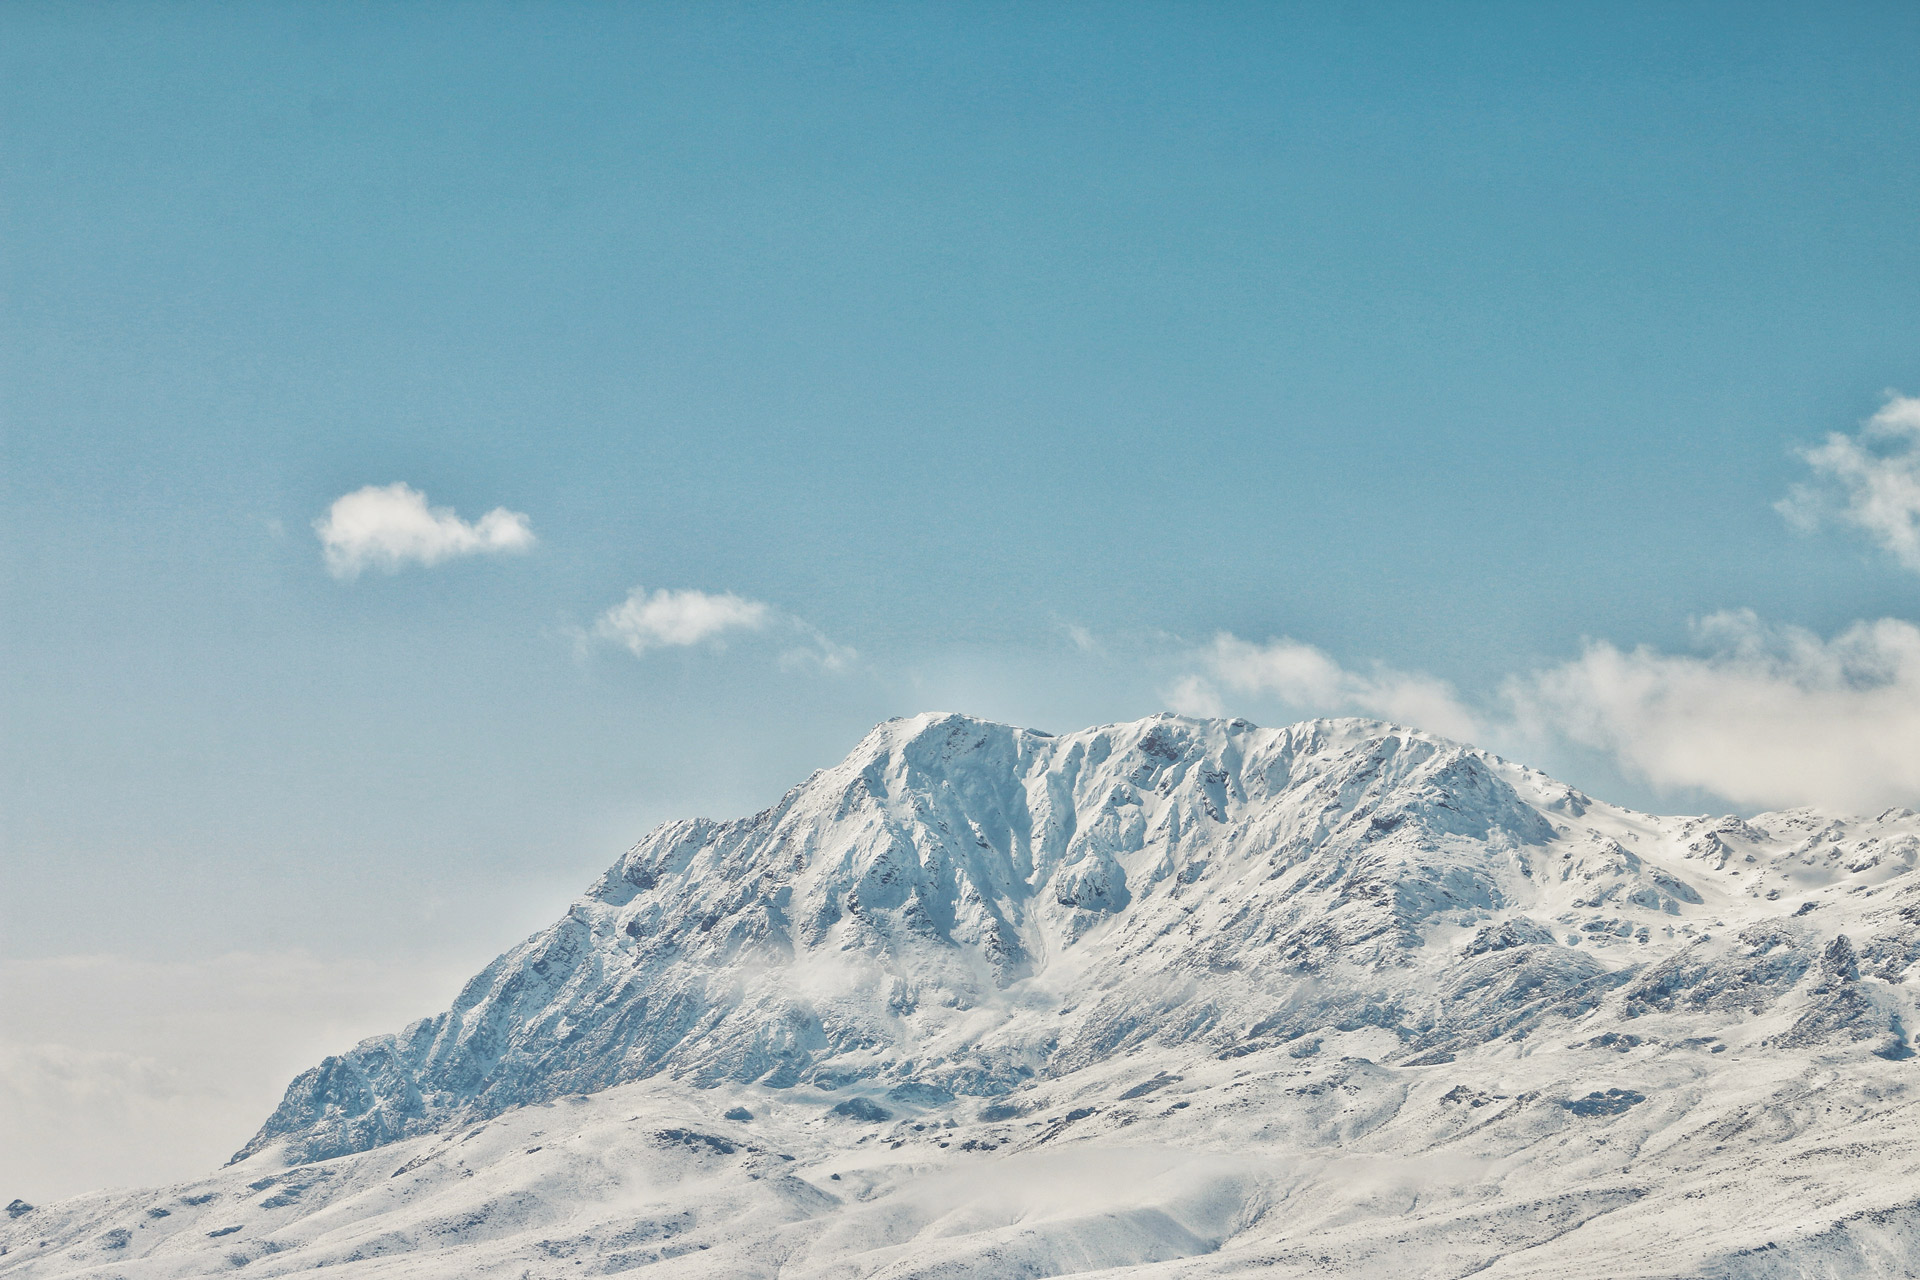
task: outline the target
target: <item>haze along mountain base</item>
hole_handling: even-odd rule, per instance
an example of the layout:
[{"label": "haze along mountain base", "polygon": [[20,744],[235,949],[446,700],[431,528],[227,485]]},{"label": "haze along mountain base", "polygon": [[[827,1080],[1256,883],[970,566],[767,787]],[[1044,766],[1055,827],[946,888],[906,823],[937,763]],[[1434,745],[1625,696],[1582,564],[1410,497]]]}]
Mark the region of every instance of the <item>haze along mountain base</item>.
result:
[{"label": "haze along mountain base", "polygon": [[1655,817],[1604,804],[1535,771],[1430,735],[1365,720],[1321,720],[1280,728],[1164,717],[1060,736],[931,714],[879,726],[848,756],[750,818],[664,825],[631,850],[554,925],[506,953],[470,982],[450,1011],[360,1045],[309,1070],[227,1169],[184,1185],[9,1207],[0,1223],[0,1277],[579,1277],[1179,1277],[1887,1277],[1920,1274],[1920,1117],[1913,966],[1920,953],[1920,816],[1903,809],[1860,818],[1799,810],[1742,818]]}]

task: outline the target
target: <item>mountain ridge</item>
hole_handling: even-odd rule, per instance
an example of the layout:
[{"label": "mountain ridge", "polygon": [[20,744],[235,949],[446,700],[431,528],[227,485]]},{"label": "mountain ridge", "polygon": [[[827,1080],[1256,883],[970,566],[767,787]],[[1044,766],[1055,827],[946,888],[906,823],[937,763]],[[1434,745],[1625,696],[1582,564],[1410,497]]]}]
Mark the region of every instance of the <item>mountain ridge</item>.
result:
[{"label": "mountain ridge", "polygon": [[[565,916],[498,959],[465,987],[450,1011],[364,1043],[296,1079],[284,1103],[236,1158],[286,1143],[294,1159],[326,1158],[529,1103],[663,1073],[695,1083],[861,1084],[991,1098],[1150,1036],[1196,1038],[1212,1050],[1306,1032],[1316,1023],[1389,1027],[1407,1046],[1406,1057],[1445,1051],[1443,1042],[1514,1033],[1549,997],[1576,1006],[1630,980],[1648,965],[1600,957],[1614,936],[1668,950],[1679,917],[1702,913],[1706,903],[1679,866],[1666,865],[1634,843],[1669,840],[1689,821],[1693,845],[1664,863],[1715,862],[1724,874],[1735,848],[1772,841],[1763,823],[1794,818],[1665,820],[1605,806],[1564,784],[1459,742],[1368,719],[1307,721],[1281,729],[1163,716],[1056,736],[956,715],[904,717],[870,731],[845,760],[790,789],[777,803],[742,820],[665,823],[623,854]],[[1126,966],[1127,997],[1096,1001],[1046,1034],[980,1025],[1082,969],[1111,986]],[[1451,927],[1493,930],[1425,1000],[1392,996],[1353,973],[1411,968],[1414,954]],[[1613,906],[1604,931],[1534,919]],[[1219,989],[1207,1000],[1180,994],[1180,982],[1202,976]],[[1556,897],[1548,881],[1577,875],[1585,889]],[[1557,841],[1575,844],[1550,869],[1540,855]],[[1349,980],[1334,992],[1323,979],[1335,968]]]},{"label": "mountain ridge", "polygon": [[294,1080],[280,1106],[228,1168],[181,1186],[11,1206],[0,1228],[0,1275],[31,1280],[187,1280],[243,1267],[260,1277],[326,1271],[360,1280],[523,1279],[634,1272],[690,1280],[939,1280],[1007,1274],[1170,1280],[1403,1273],[1435,1280],[1765,1280],[1910,1276],[1920,1248],[1920,1064],[1910,1040],[1920,933],[1920,815],[1898,808],[1863,819],[1800,809],[1742,817],[1663,817],[1624,809],[1474,747],[1372,720],[1319,720],[1278,728],[1167,716],[1055,736],[955,715],[890,721],[756,815],[664,823],[623,854],[561,917],[481,970],[447,1011],[332,1056]]}]

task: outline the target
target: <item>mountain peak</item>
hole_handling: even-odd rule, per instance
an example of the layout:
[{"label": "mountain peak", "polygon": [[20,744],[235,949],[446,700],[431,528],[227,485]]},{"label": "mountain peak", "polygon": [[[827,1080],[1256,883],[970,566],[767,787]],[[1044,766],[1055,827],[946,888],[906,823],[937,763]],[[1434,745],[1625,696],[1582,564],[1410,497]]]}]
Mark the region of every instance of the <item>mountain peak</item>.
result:
[{"label": "mountain peak", "polygon": [[[706,1087],[726,1083],[949,1098],[996,1097],[1153,1041],[1208,1056],[1330,1025],[1379,1028],[1400,1058],[1528,1029],[1564,1000],[1588,1009],[1617,981],[1688,945],[1753,886],[1748,905],[1772,901],[1732,860],[1831,830],[1812,814],[1779,815],[1775,825],[1650,818],[1600,804],[1567,786],[1460,743],[1370,719],[1321,719],[1278,728],[1165,714],[1056,736],[947,712],[881,723],[846,756],[749,818],[669,822],[632,847],[563,918],[477,974],[448,1012],[363,1044],[302,1075],[242,1156],[279,1146],[295,1161],[359,1150],[502,1109],[664,1074]],[[1457,967],[1498,963],[1504,997],[1459,995]]]},{"label": "mountain peak", "polygon": [[1062,1274],[1104,1268],[1164,1276],[1374,1274],[1410,1264],[1448,1276],[1904,1274],[1920,1237],[1910,1029],[1920,1021],[1909,978],[1920,952],[1920,816],[1899,809],[1866,820],[1814,811],[1668,818],[1630,812],[1473,747],[1375,720],[1315,720],[1278,728],[1167,715],[1051,735],[954,714],[891,720],[756,815],[668,822],[635,844],[557,922],[490,963],[445,1011],[304,1071],[232,1169],[169,1197],[109,1194],[21,1212],[0,1238],[33,1275],[96,1274],[103,1261],[182,1280],[238,1265],[281,1275],[337,1264],[384,1275],[614,1273],[669,1260],[692,1275]]}]

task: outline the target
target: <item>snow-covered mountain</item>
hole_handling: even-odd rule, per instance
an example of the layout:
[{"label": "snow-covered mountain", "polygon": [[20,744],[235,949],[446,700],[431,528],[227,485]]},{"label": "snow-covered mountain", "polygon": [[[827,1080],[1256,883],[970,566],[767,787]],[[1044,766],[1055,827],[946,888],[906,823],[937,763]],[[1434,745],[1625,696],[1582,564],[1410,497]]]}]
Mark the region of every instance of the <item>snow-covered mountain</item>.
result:
[{"label": "snow-covered mountain", "polygon": [[953,715],[882,724],[847,757],[748,819],[668,823],[633,848],[558,921],[476,975],[448,1012],[366,1042],[303,1073],[230,1169],[189,1187],[19,1208],[0,1229],[0,1275],[196,1276],[245,1265],[251,1275],[334,1268],[355,1276],[578,1275],[645,1269],[672,1276],[1320,1275],[1911,1275],[1920,1269],[1920,1133],[1909,969],[1920,954],[1920,817],[1903,809],[1860,820],[1798,810],[1749,818],[1660,818],[1606,805],[1534,771],[1429,735],[1365,720],[1312,721],[1282,729],[1165,716],[1057,737]]}]

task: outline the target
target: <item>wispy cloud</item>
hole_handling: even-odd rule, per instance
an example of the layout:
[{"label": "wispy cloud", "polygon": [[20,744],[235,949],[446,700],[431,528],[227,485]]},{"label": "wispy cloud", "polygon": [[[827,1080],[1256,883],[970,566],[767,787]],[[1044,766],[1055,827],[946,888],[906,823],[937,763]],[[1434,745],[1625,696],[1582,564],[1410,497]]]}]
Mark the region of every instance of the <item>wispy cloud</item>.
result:
[{"label": "wispy cloud", "polygon": [[384,486],[367,486],[334,500],[326,516],[314,522],[328,569],[336,578],[351,580],[370,567],[392,573],[409,564],[430,566],[449,559],[473,555],[526,551],[536,542],[526,515],[501,508],[492,509],[473,522],[464,521],[450,508],[430,507],[425,494],[402,482]]},{"label": "wispy cloud", "polygon": [[1448,682],[1429,676],[1401,671],[1376,662],[1363,671],[1349,670],[1319,648],[1284,637],[1255,644],[1223,632],[1195,656],[1202,670],[1183,674],[1168,692],[1174,708],[1200,714],[1218,714],[1221,707],[1220,687],[1242,695],[1267,696],[1299,711],[1358,713],[1413,725],[1448,736],[1471,740],[1480,736],[1481,718],[1465,706]]},{"label": "wispy cloud", "polygon": [[1857,526],[1908,570],[1920,572],[1920,398],[1890,394],[1887,403],[1854,435],[1830,433],[1822,444],[1800,452],[1819,479],[1796,487],[1776,507],[1795,526],[1807,532],[1830,519]]},{"label": "wispy cloud", "polygon": [[1467,700],[1444,680],[1374,664],[1357,671],[1312,646],[1284,638],[1257,645],[1225,633],[1189,655],[1189,666],[1164,693],[1173,709],[1202,716],[1254,710],[1269,699],[1295,714],[1363,714],[1530,756],[1569,746],[1598,751],[1659,790],[1699,789],[1739,805],[1770,807],[1812,804],[1859,811],[1920,803],[1920,626],[1894,619],[1858,623],[1828,639],[1797,627],[1770,625],[1748,610],[1715,614],[1693,624],[1694,652],[1677,654],[1591,641],[1568,662],[1514,674],[1487,698]]},{"label": "wispy cloud", "polygon": [[854,649],[837,643],[804,621],[790,617],[785,619],[797,638],[780,652],[777,663],[784,670],[811,668],[827,671],[842,671],[858,659],[858,652]]},{"label": "wispy cloud", "polygon": [[590,638],[621,646],[639,658],[656,649],[708,645],[723,648],[729,636],[763,633],[784,643],[777,660],[783,668],[812,666],[838,671],[856,658],[855,651],[836,643],[809,624],[770,605],[729,592],[712,593],[694,589],[647,589],[636,585],[624,601],[607,610],[595,622]]},{"label": "wispy cloud", "polygon": [[0,1041],[0,1097],[20,1106],[56,1106],[110,1108],[119,1119],[133,1100],[171,1100],[192,1091],[180,1072],[150,1058],[116,1052],[81,1049],[61,1044],[17,1044]]},{"label": "wispy cloud", "polygon": [[1227,715],[1227,709],[1214,685],[1202,675],[1190,672],[1177,676],[1162,694],[1168,708],[1178,714],[1206,718],[1219,718]]}]

